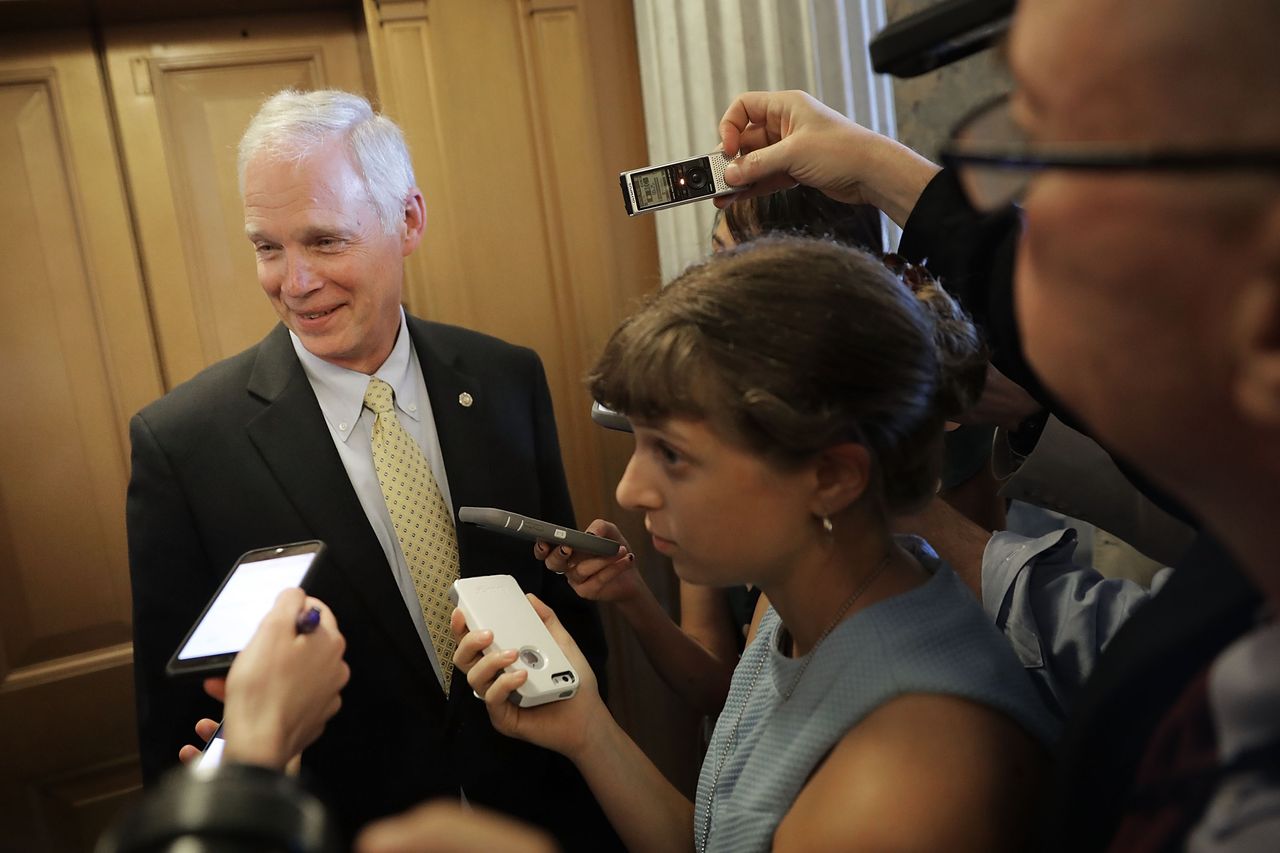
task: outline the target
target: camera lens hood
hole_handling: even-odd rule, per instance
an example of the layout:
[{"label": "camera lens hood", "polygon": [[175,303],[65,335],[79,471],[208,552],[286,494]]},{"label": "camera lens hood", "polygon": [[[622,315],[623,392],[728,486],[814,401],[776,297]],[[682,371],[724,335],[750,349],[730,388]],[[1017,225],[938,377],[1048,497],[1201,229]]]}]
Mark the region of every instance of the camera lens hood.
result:
[{"label": "camera lens hood", "polygon": [[185,767],[172,769],[146,797],[99,840],[95,853],[158,853],[178,849],[206,853],[288,851],[292,853],[338,853],[342,847],[321,803],[290,777],[266,768],[226,762],[210,773],[196,773]]}]

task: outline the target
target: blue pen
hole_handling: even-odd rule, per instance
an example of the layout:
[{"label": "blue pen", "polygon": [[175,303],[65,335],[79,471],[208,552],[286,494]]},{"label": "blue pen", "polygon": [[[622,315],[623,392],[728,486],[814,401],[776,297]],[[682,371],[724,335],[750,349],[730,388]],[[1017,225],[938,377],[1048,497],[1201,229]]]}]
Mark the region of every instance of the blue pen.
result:
[{"label": "blue pen", "polygon": [[317,607],[312,606],[305,612],[299,615],[296,621],[296,629],[298,634],[308,634],[314,632],[320,622],[321,613]]}]

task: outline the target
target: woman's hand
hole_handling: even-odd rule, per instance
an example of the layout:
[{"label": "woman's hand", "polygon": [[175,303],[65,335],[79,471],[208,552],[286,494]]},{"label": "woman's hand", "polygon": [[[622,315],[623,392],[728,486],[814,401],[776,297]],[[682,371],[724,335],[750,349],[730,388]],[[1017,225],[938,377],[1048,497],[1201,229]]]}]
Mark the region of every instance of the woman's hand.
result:
[{"label": "woman's hand", "polygon": [[577,645],[550,608],[533,595],[527,595],[528,600],[576,671],[580,682],[576,696],[531,708],[520,708],[507,698],[528,679],[528,672],[523,669],[503,672],[516,661],[517,650],[505,650],[488,655],[482,652],[494,642],[492,631],[469,632],[461,611],[454,610],[450,627],[458,641],[454,656],[455,666],[466,674],[471,688],[485,703],[494,728],[500,732],[561,753],[572,759],[583,750],[593,729],[601,719],[611,719],[600,697],[596,677]]},{"label": "woman's hand", "polygon": [[872,204],[901,226],[939,167],[899,143],[863,127],[802,91],[776,92],[750,92],[740,95],[723,114],[719,127],[723,150],[731,156],[740,152],[743,156],[725,168],[726,184],[745,187],[741,193],[715,198],[715,206],[723,208],[736,200],[771,193],[799,184],[816,188],[837,201]]},{"label": "woman's hand", "polygon": [[619,554],[606,557],[576,553],[571,547],[539,541],[534,546],[534,557],[543,561],[549,570],[565,576],[571,587],[581,597],[589,600],[619,603],[624,603],[645,592],[644,582],[636,568],[634,555],[618,528],[610,522],[597,518],[584,531],[620,543]]}]

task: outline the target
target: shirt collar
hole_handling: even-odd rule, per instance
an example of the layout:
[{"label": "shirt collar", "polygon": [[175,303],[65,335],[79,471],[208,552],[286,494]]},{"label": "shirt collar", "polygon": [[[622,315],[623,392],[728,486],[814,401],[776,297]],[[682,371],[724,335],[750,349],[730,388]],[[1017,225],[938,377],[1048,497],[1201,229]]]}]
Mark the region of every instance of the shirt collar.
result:
[{"label": "shirt collar", "polygon": [[[315,393],[325,419],[333,431],[345,442],[350,435],[362,412],[364,396],[370,379],[368,375],[332,364],[308,351],[296,334],[290,331],[291,342]],[[396,342],[389,356],[373,375],[389,384],[394,391],[396,407],[403,414],[416,421],[421,417],[421,403],[418,399],[417,384],[411,380],[412,348],[404,312],[401,307]]]}]

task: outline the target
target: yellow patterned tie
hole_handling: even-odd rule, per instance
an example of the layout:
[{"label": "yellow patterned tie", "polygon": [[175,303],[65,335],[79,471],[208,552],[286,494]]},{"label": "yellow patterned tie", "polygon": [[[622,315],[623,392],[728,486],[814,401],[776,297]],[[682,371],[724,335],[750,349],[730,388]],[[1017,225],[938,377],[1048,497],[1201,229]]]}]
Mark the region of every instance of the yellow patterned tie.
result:
[{"label": "yellow patterned tie", "polygon": [[444,691],[448,695],[453,666],[452,658],[456,644],[448,627],[453,607],[448,598],[448,590],[459,575],[459,557],[453,518],[426,458],[417,444],[401,424],[394,409],[392,388],[384,381],[371,377],[363,403],[377,415],[372,431],[372,452],[378,479],[423,611],[426,625],[443,673]]}]

